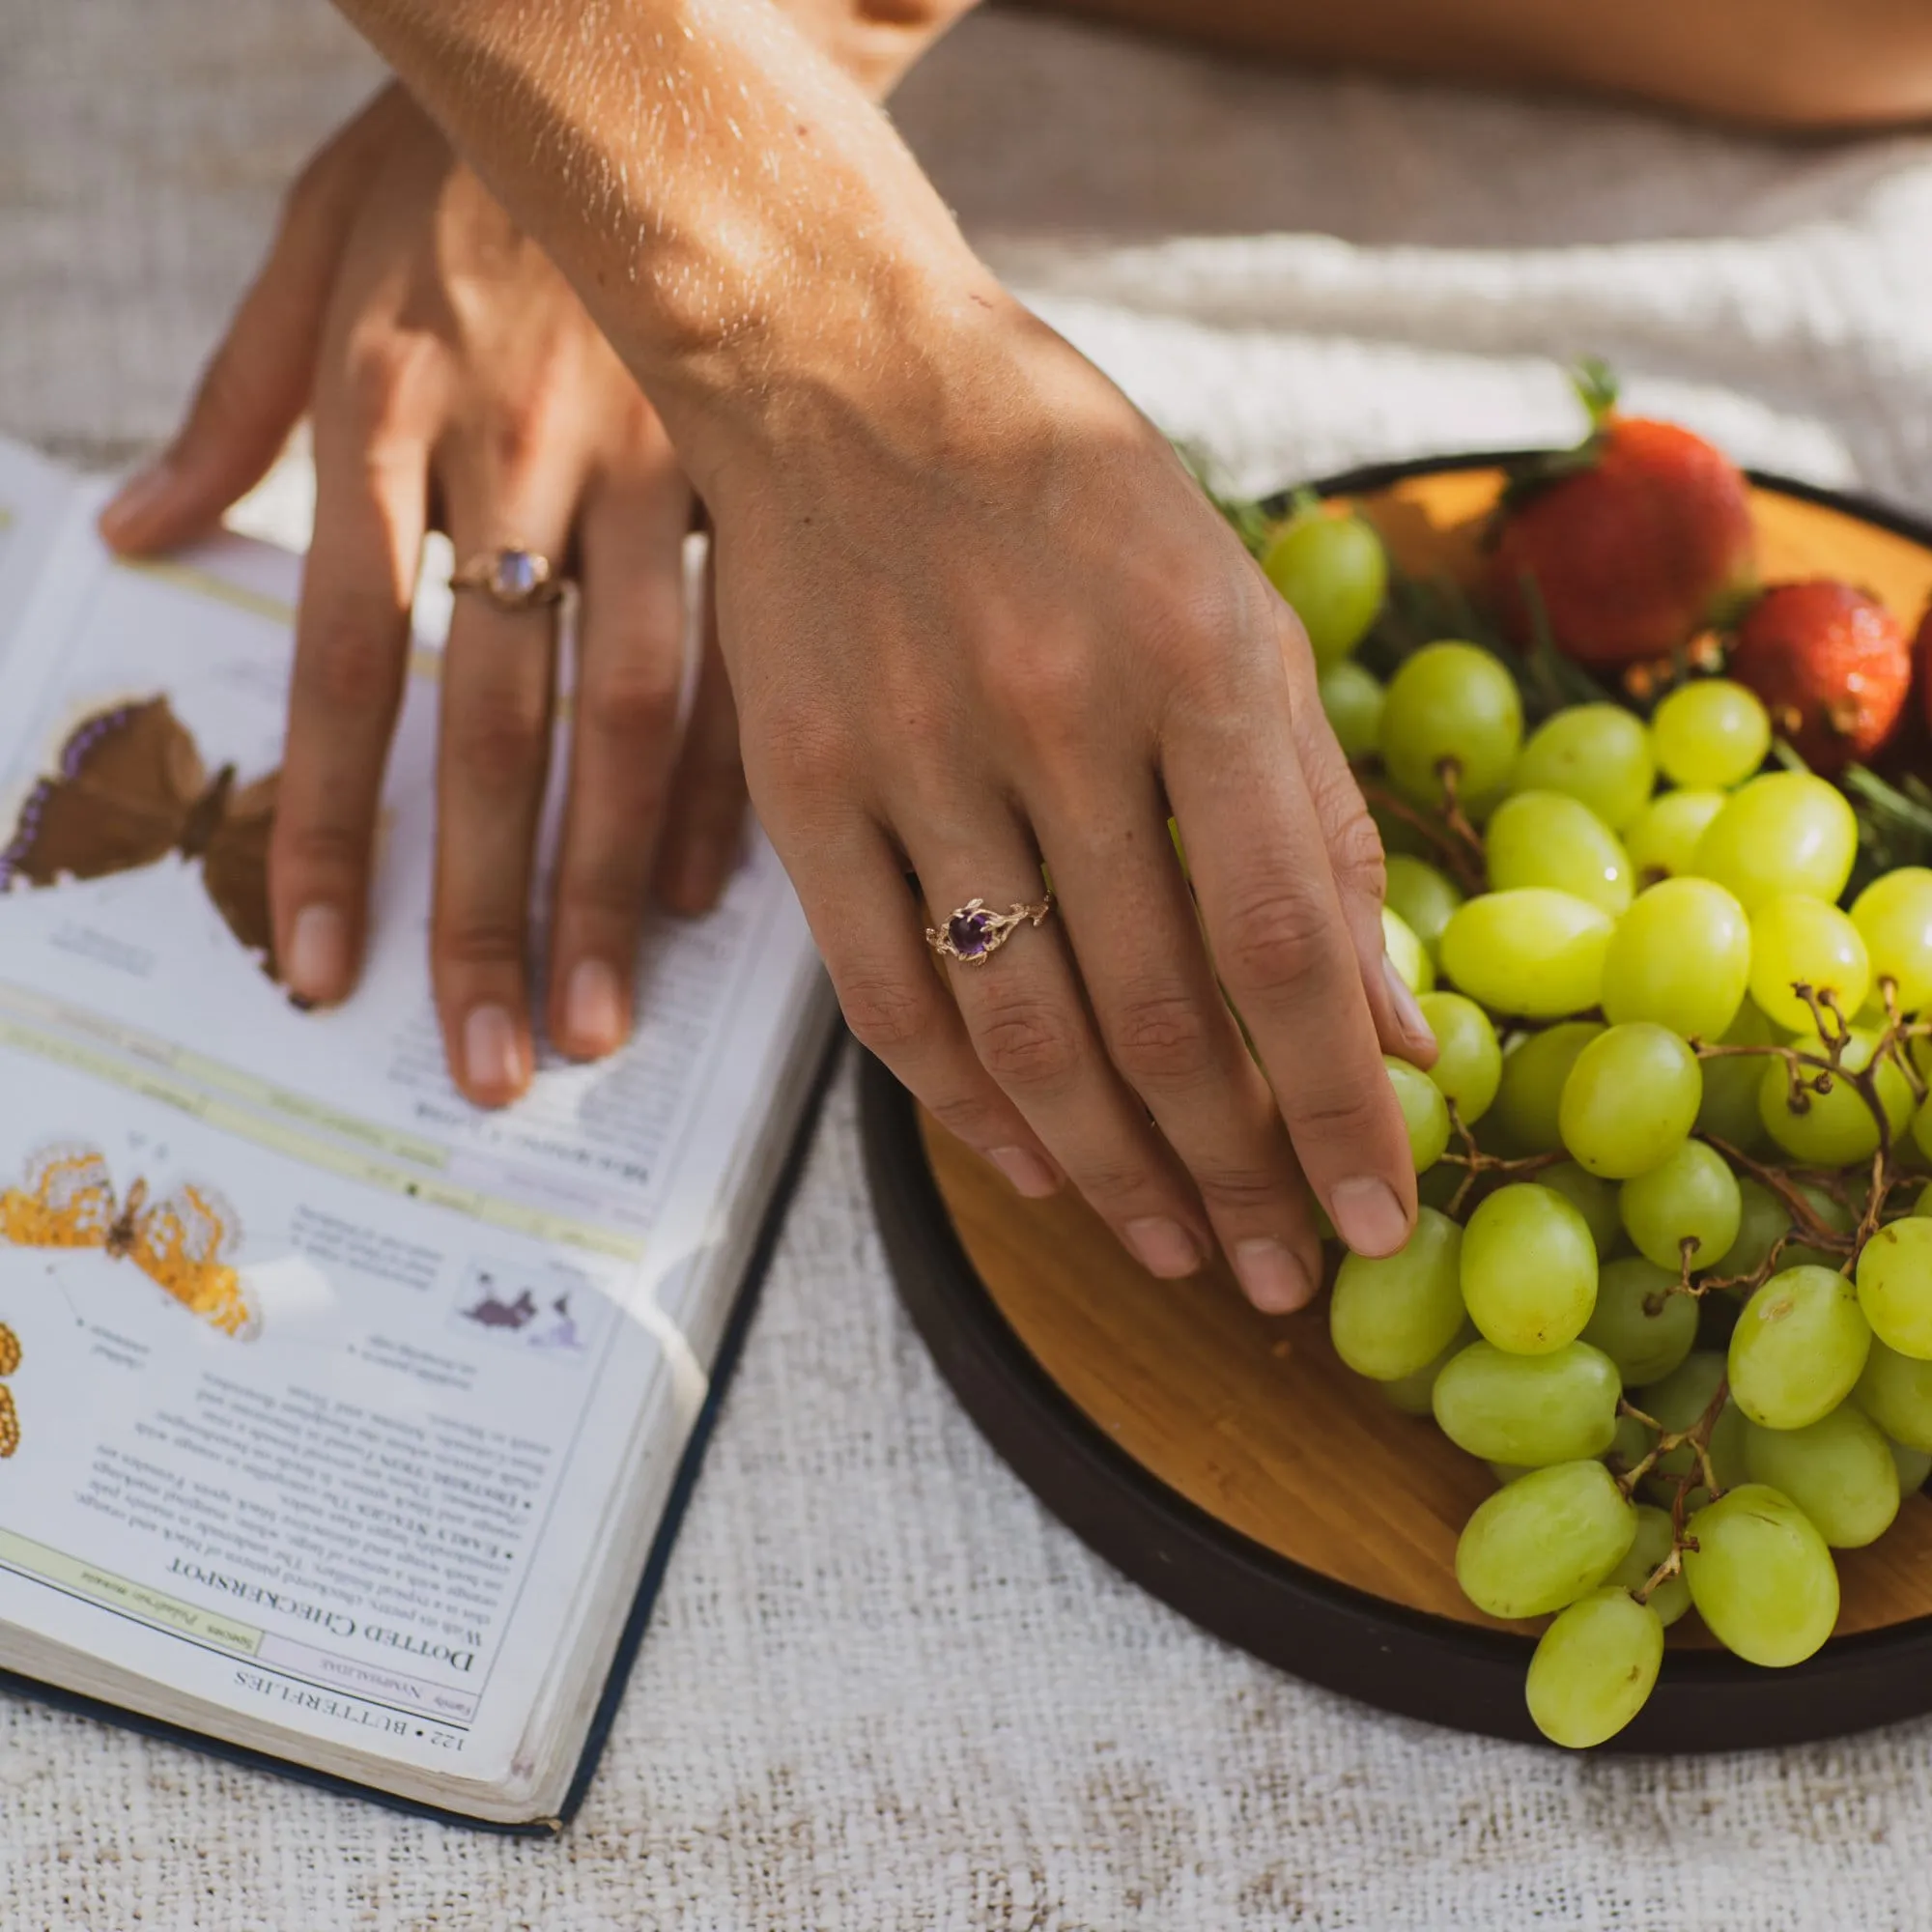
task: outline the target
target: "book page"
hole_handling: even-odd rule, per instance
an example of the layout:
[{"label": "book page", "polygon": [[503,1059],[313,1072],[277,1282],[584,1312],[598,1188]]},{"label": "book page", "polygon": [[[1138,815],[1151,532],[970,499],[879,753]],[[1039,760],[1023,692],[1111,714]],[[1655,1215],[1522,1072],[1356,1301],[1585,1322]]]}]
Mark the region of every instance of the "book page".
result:
[{"label": "book page", "polygon": [[73,480],[57,466],[26,446],[0,438],[0,654],[43,576],[43,566],[72,510],[75,493]]},{"label": "book page", "polygon": [[714,915],[653,925],[639,964],[639,1032],[627,1051],[592,1066],[545,1060],[531,1094],[500,1114],[472,1109],[450,1083],[430,1001],[426,960],[438,655],[418,650],[391,760],[365,983],[338,1011],[299,1012],[266,970],[259,895],[263,783],[278,760],[290,653],[294,559],[233,537],[156,568],[112,562],[76,515],[0,671],[0,1321],[14,1452],[0,1461],[0,1618],[255,1719],[467,1778],[503,1778],[603,1550],[599,1531],[637,1453],[675,1463],[724,1313],[704,1263],[726,1236],[731,1185],[823,987],[801,913],[770,848],[757,838]]}]

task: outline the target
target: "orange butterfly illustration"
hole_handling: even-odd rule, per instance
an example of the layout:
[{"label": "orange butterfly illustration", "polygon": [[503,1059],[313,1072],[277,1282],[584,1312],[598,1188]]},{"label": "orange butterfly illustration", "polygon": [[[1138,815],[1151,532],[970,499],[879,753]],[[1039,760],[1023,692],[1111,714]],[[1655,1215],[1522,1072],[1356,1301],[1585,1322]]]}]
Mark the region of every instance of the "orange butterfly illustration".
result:
[{"label": "orange butterfly illustration", "polygon": [[268,900],[267,862],[279,777],[277,772],[238,787],[232,764],[210,776],[190,733],[176,717],[164,696],[99,710],[74,728],[61,749],[56,770],[39,780],[23,804],[11,840],[0,851],[0,895],[20,883],[40,889],[143,868],[174,853],[197,862],[210,898],[240,944],[258,956],[270,978],[277,978]]},{"label": "orange butterfly illustration", "polygon": [[221,1196],[199,1183],[185,1182],[151,1206],[147,1181],[136,1179],[123,1203],[117,1197],[105,1156],[82,1146],[57,1146],[41,1151],[28,1164],[23,1186],[0,1194],[0,1238],[19,1246],[103,1250],[110,1258],[128,1260],[183,1305],[225,1334],[247,1339],[259,1328],[259,1318],[237,1268],[227,1259],[242,1239],[238,1219]]},{"label": "orange butterfly illustration", "polygon": [[[0,1385],[0,1459],[12,1458],[20,1444],[20,1432],[17,1414],[11,1391]],[[22,1351],[17,1336],[9,1325],[0,1322],[0,1378],[11,1377],[20,1366]]]}]

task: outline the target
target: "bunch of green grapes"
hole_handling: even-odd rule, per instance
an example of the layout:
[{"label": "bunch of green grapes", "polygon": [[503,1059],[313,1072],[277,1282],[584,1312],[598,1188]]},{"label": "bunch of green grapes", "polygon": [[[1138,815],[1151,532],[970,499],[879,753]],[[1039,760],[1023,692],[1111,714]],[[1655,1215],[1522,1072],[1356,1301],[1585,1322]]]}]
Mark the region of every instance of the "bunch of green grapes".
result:
[{"label": "bunch of green grapes", "polygon": [[[1289,553],[1305,573],[1319,538],[1356,578],[1353,604],[1330,588],[1319,648],[1323,699],[1390,843],[1385,922],[1390,958],[1417,995],[1440,1048],[1428,1072],[1390,1060],[1425,1203],[1408,1245],[1389,1258],[1341,1257],[1328,1312],[1341,1360],[1492,1468],[1499,1485],[1461,1532],[1457,1577],[1472,1604],[1498,1619],[1548,1619],[1527,1673],[1528,1710],[1546,1736],[1570,1747],[1602,1744],[1636,1716],[1657,1681],[1667,1624],[1693,1610],[1733,1653],[1767,1667],[1796,1664],[1821,1647],[1839,1611],[1833,1551],[1880,1538],[1932,1463],[1932,869],[1890,871],[1842,905],[1858,853],[1858,823],[1843,793],[1804,770],[1768,769],[1772,722],[1753,694],[1718,676],[1682,683],[1646,719],[1608,701],[1561,709],[1526,735],[1518,679],[1491,650],[1452,639],[1415,650],[1383,686],[1350,657],[1382,591],[1358,522],[1302,514]],[[1294,602],[1294,573],[1270,571]]]}]

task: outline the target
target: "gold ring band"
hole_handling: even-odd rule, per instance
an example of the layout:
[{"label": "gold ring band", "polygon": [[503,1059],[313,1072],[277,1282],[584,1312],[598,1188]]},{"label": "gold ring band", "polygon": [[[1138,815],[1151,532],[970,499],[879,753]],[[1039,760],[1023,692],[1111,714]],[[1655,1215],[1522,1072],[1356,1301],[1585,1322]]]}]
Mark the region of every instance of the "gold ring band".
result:
[{"label": "gold ring band", "polygon": [[512,544],[472,557],[454,572],[449,581],[452,590],[470,590],[482,594],[497,609],[510,614],[552,606],[563,597],[567,581],[556,575],[548,556]]},{"label": "gold ring band", "polygon": [[1008,913],[994,912],[978,896],[952,911],[940,925],[925,929],[925,941],[936,954],[973,965],[984,964],[1024,923],[1037,926],[1052,910],[1053,900],[1050,893],[1042,900],[1032,903],[1012,902]]}]

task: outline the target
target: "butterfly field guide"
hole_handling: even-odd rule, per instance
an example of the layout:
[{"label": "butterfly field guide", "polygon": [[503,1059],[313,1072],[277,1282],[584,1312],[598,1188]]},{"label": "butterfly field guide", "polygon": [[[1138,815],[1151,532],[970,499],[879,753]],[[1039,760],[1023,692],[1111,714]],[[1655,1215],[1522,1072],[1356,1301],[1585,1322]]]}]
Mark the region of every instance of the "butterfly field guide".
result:
[{"label": "butterfly field guide", "polygon": [[93,533],[100,492],[26,450],[0,442],[0,1681],[83,1709],[468,1824],[554,1832],[582,1795],[643,1619],[830,1037],[835,1011],[796,900],[771,850],[755,840],[715,914],[652,928],[638,966],[638,1033],[627,1050],[590,1066],[545,1054],[528,1095],[489,1115],[464,1101],[445,1071],[426,962],[439,651],[418,645],[390,759],[365,980],[339,1009],[304,1011],[277,982],[266,886],[300,559],[231,535],[158,565],[115,561]]}]

